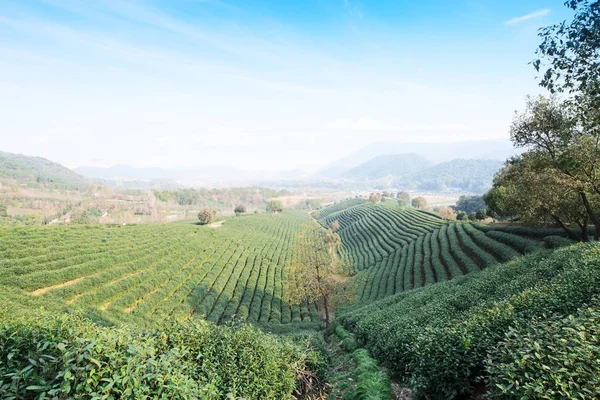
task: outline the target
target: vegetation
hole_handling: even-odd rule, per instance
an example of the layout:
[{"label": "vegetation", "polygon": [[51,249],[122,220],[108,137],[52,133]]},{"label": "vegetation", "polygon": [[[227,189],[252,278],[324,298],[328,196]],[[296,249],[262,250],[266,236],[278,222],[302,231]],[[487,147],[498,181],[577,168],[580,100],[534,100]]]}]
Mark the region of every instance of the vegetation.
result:
[{"label": "vegetation", "polygon": [[247,211],[246,207],[243,205],[237,205],[234,209],[234,211],[236,215],[240,215],[246,213]]},{"label": "vegetation", "polygon": [[[443,399],[470,392],[475,384],[487,378],[494,369],[485,370],[489,352],[495,352],[511,327],[528,325],[533,318],[542,318],[553,313],[564,314],[574,313],[600,293],[600,261],[598,245],[580,245],[549,253],[535,253],[503,265],[440,284],[397,294],[370,304],[358,303],[339,312],[338,321],[354,333],[358,344],[367,348],[395,377],[415,390],[416,395],[434,399]],[[557,370],[562,361],[556,359]],[[551,367],[548,372],[557,371]],[[584,386],[586,390],[594,386]]]},{"label": "vegetation", "polygon": [[87,181],[81,176],[61,165],[41,157],[34,157],[3,152],[0,152],[0,180],[7,181],[15,181],[20,184],[24,184],[30,187],[42,187],[53,188],[74,189],[83,190],[87,185]]},{"label": "vegetation", "polygon": [[213,210],[208,209],[204,209],[198,213],[198,218],[200,226],[201,225],[205,225],[209,224],[213,222],[216,216],[216,212]]},{"label": "vegetation", "polygon": [[342,261],[338,255],[338,247],[342,244],[337,234],[330,231],[326,231],[315,222],[304,227],[302,232],[298,236],[298,241],[294,250],[294,256],[288,268],[288,276],[295,276],[295,281],[287,281],[286,292],[290,303],[317,302],[321,303],[326,327],[330,322],[330,314],[341,300],[347,300],[344,296],[344,284],[346,280]]},{"label": "vegetation", "polygon": [[266,210],[268,212],[275,213],[279,213],[283,211],[283,207],[281,201],[279,200],[271,200],[267,203]]},{"label": "vegetation", "polygon": [[597,398],[600,394],[600,367],[597,361],[600,357],[600,310],[597,299],[592,301],[589,307],[584,307],[575,313],[567,315],[556,315],[548,319],[544,317],[510,328],[501,342],[490,350],[486,362],[486,371],[490,378],[489,388],[493,397],[509,399],[536,398],[548,399],[559,398]]},{"label": "vegetation", "polygon": [[[532,63],[536,70],[545,69],[540,85],[553,93],[558,92],[564,94],[564,98],[552,97],[528,98],[525,112],[516,115],[511,128],[511,139],[516,146],[527,148],[523,156],[510,160],[494,182],[494,188],[489,197],[494,208],[498,211],[517,216],[531,223],[543,223],[550,219],[563,228],[572,239],[588,241],[588,223],[595,225],[594,240],[600,240],[600,188],[596,173],[600,160],[599,150],[600,102],[600,74],[597,67],[600,60],[600,27],[597,22],[600,11],[599,3],[585,0],[571,0],[564,3],[575,11],[574,20],[544,28],[540,32],[542,42],[537,51],[538,58]],[[580,227],[579,235],[571,228]],[[523,191],[534,186],[536,191]]]},{"label": "vegetation", "polygon": [[455,206],[452,208],[458,212],[463,212],[467,214],[475,213],[481,210],[487,209],[488,207],[482,196],[473,196],[461,195]]},{"label": "vegetation", "polygon": [[306,324],[319,321],[316,304],[289,304],[285,299],[285,283],[288,279],[286,267],[291,261],[297,236],[308,217],[302,212],[288,212],[275,219],[266,214],[229,219],[223,227],[216,229],[204,228],[191,223],[177,223],[165,225],[14,227],[0,227],[0,252],[3,258],[0,273],[0,298],[13,297],[34,301],[34,305],[53,305],[55,310],[76,310],[101,323],[128,324],[150,327],[169,318],[192,319],[203,316],[210,321],[222,323],[234,320],[265,324]]},{"label": "vegetation", "polygon": [[148,332],[129,327],[101,327],[81,317],[68,315],[54,316],[44,313],[40,316],[28,312],[26,317],[7,317],[8,313],[14,314],[14,310],[5,310],[0,319],[0,389],[0,396],[4,399],[33,398],[168,398],[175,399],[209,398],[214,399],[239,398],[291,399],[296,387],[298,372],[308,368],[305,350],[248,326],[238,328],[222,327],[203,321],[180,323],[174,320],[160,325],[157,331]]},{"label": "vegetation", "polygon": [[425,198],[420,196],[412,199],[411,205],[416,208],[419,209],[423,209],[427,207],[427,202]]}]

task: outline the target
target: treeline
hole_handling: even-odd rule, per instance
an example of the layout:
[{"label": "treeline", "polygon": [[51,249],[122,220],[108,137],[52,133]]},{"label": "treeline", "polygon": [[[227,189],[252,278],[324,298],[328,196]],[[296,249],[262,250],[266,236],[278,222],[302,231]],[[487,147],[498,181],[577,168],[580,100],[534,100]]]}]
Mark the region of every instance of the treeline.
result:
[{"label": "treeline", "polygon": [[239,188],[213,189],[191,189],[165,190],[155,190],[154,194],[158,200],[165,202],[172,201],[182,206],[191,205],[206,205],[212,202],[217,202],[225,205],[238,204],[247,204],[258,205],[263,203],[272,198],[292,194],[290,191],[255,187],[241,187]]},{"label": "treeline", "polygon": [[33,188],[49,188],[78,190],[83,189],[87,186],[86,180],[81,176],[59,164],[40,157],[32,157],[13,153],[0,152],[0,179],[11,181],[26,185]]},{"label": "treeline", "polygon": [[597,172],[600,165],[600,67],[600,23],[600,1],[573,0],[564,3],[575,12],[572,21],[546,27],[540,31],[542,42],[536,52],[537,58],[532,62],[535,69],[542,74],[541,86],[549,91],[549,96],[528,97],[525,110],[515,116],[510,131],[511,139],[515,146],[527,149],[522,155],[508,160],[505,166],[495,177],[493,188],[485,197],[490,208],[499,214],[516,216],[525,222],[534,224],[553,223],[562,228],[571,239],[589,241],[588,225],[595,225],[594,240],[600,239],[600,177]]}]

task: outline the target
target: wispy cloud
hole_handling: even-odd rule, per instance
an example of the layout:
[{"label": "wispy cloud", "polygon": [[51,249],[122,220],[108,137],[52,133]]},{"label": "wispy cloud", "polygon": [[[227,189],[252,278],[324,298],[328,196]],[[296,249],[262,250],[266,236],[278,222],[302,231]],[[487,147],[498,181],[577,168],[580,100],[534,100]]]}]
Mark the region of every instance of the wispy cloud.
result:
[{"label": "wispy cloud", "polygon": [[360,19],[363,19],[364,15],[361,9],[357,6],[353,4],[351,4],[349,0],[344,0],[344,5],[348,12],[352,17],[356,17]]},{"label": "wispy cloud", "polygon": [[541,9],[528,14],[510,19],[505,22],[506,25],[513,25],[521,23],[526,21],[544,16],[549,14],[552,11],[549,9]]}]

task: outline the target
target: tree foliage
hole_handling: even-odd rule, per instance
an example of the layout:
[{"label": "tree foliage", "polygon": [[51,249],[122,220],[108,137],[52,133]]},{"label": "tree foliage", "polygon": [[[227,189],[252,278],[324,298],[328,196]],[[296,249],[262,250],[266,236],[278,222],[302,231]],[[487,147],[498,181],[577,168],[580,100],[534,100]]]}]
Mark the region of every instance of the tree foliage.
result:
[{"label": "tree foliage", "polygon": [[535,98],[528,98],[525,112],[517,114],[511,127],[511,139],[516,146],[529,149],[521,156],[508,161],[506,166],[494,179],[494,189],[485,197],[491,201],[494,211],[517,216],[530,223],[544,223],[549,219],[566,230],[571,238],[578,239],[570,227],[578,225],[581,231],[580,239],[587,240],[587,226],[591,221],[596,227],[595,239],[600,238],[600,178],[597,171],[600,166],[599,140],[578,121],[577,112],[572,105],[555,97],[548,98],[540,96]]},{"label": "tree foliage", "polygon": [[412,199],[412,206],[419,209],[423,209],[427,207],[427,202],[425,198],[421,196],[420,196]]},{"label": "tree foliage", "polygon": [[247,212],[246,206],[241,204],[238,204],[234,209],[235,214],[238,215],[243,214]]},{"label": "tree foliage", "polygon": [[266,211],[269,212],[275,213],[279,213],[283,211],[283,207],[281,201],[279,200],[271,200],[267,203],[266,207]]},{"label": "tree foliage", "polygon": [[214,220],[216,215],[215,211],[209,209],[205,209],[201,211],[198,213],[199,224],[204,225],[212,223]]},{"label": "tree foliage", "polygon": [[295,276],[295,281],[289,280],[286,284],[285,292],[288,300],[297,303],[306,302],[310,303],[319,302],[322,306],[326,325],[330,324],[330,314],[340,302],[349,298],[350,290],[346,285],[347,277],[344,271],[343,260],[338,253],[338,249],[341,245],[340,237],[330,230],[326,230],[316,223],[306,224],[304,229],[298,236],[298,241],[294,251],[294,257],[289,267],[288,276]]},{"label": "tree foliage", "polygon": [[487,205],[481,196],[473,196],[461,195],[458,200],[456,204],[453,208],[457,211],[463,211],[468,214],[475,212],[482,209],[486,209]]}]

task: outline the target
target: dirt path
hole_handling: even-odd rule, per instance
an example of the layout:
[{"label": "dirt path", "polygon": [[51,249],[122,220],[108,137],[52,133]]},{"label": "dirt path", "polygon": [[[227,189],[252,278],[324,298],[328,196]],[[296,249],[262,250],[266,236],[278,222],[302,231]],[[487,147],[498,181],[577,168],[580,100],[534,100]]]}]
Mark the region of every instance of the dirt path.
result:
[{"label": "dirt path", "polygon": [[225,221],[224,220],[220,220],[222,221],[219,221],[212,223],[208,225],[207,226],[207,227],[212,228],[218,228],[222,227]]},{"label": "dirt path", "polygon": [[55,285],[42,288],[38,289],[29,293],[33,295],[38,296],[46,293],[49,291],[53,290],[72,285],[84,279],[86,277],[81,277],[76,279],[75,279]]}]

